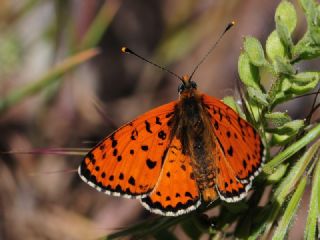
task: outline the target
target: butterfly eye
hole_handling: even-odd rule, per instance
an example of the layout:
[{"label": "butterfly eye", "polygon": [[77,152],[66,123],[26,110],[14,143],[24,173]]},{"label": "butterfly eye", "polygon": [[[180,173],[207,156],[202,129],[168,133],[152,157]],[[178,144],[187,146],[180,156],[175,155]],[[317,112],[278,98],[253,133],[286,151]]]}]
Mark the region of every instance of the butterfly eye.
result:
[{"label": "butterfly eye", "polygon": [[191,87],[195,89],[197,89],[197,85],[196,82],[192,81],[191,82]]},{"label": "butterfly eye", "polygon": [[178,88],[178,93],[182,93],[185,89],[185,85],[184,84],[180,84]]}]

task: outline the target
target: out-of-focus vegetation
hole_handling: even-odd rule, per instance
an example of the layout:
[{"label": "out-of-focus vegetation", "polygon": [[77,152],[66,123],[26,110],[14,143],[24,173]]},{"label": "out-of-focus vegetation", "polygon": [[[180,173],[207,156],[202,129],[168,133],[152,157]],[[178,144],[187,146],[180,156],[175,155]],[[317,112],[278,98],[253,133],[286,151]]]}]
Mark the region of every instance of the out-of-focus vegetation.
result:
[{"label": "out-of-focus vegetation", "polygon": [[[206,235],[217,239],[238,237],[255,239],[259,234],[268,239],[271,230],[279,240],[286,236],[290,239],[313,239],[319,231],[319,165],[319,100],[314,102],[315,95],[295,98],[316,89],[319,81],[319,6],[316,1],[304,0],[290,2],[270,1],[230,1],[216,0],[158,1],[80,0],[74,1],[48,0],[44,1],[30,0],[16,1],[2,0],[0,4],[0,72],[0,239],[94,239],[102,236],[119,237],[134,235],[138,237],[153,235],[157,239],[196,239]],[[190,72],[198,61],[206,52],[230,20],[236,20],[237,24],[223,39],[212,55],[202,65],[195,78],[200,88],[208,94],[221,98],[230,95],[237,100],[241,98],[235,89],[237,80],[242,79],[247,117],[257,124],[263,135],[270,152],[269,161],[254,186],[254,193],[249,200],[234,204],[226,204],[219,201],[213,203],[205,214],[198,212],[176,218],[161,218],[143,210],[138,201],[105,196],[84,184],[75,171],[87,150],[116,127],[151,108],[177,98],[177,80],[134,57],[121,55],[120,48],[125,45],[180,75]],[[228,103],[236,105],[232,98],[227,98]]]}]

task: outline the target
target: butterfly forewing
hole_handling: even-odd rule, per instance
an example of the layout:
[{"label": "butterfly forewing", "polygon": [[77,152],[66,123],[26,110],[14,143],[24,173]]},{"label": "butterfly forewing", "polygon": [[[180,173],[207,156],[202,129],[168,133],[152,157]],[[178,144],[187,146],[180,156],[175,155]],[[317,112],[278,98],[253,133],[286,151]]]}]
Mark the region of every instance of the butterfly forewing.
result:
[{"label": "butterfly forewing", "polygon": [[140,198],[145,196],[152,191],[159,177],[163,162],[166,155],[166,150],[170,142],[171,131],[168,124],[172,118],[173,113],[176,102],[173,102],[156,108],[142,115],[135,120],[125,125],[107,137],[91,150],[86,156],[83,162],[79,168],[79,173],[82,179],[90,185],[98,190],[112,195],[119,196]]},{"label": "butterfly forewing", "polygon": [[232,109],[219,100],[215,98],[205,95],[203,95],[203,102],[211,120],[213,132],[222,151],[222,154],[226,160],[227,164],[231,167],[236,177],[243,183],[248,183],[260,172],[264,159],[264,150],[262,142],[259,135],[253,127],[246,121],[239,117],[239,115]]},{"label": "butterfly forewing", "polygon": [[175,216],[183,214],[196,209],[200,204],[200,200],[199,191],[193,173],[190,156],[184,155],[182,151],[181,141],[175,137],[170,144],[165,158],[163,167],[157,184],[151,194],[145,198],[141,199],[142,204],[151,211],[158,214],[169,216]]}]

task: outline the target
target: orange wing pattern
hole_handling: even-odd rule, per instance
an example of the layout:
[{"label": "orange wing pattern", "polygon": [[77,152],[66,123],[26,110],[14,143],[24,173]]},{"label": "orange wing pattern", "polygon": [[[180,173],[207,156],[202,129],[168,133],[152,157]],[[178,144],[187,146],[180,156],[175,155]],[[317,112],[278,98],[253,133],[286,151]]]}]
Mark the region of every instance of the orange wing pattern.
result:
[{"label": "orange wing pattern", "polygon": [[197,185],[193,175],[190,157],[182,154],[182,148],[180,140],[174,138],[171,143],[164,161],[163,169],[162,169],[159,180],[151,194],[145,198],[141,199],[143,206],[155,213],[168,216],[176,216],[184,214],[197,208],[201,203]]},{"label": "orange wing pattern", "polygon": [[[255,176],[257,176],[260,171],[265,158],[265,153],[263,145],[259,135],[253,127],[246,121],[239,117],[239,115],[231,108],[226,105],[221,101],[207,95],[202,95],[202,101],[210,117],[215,137],[216,145],[220,147],[221,151],[218,153],[224,161],[218,162],[217,168],[221,167],[220,181],[218,176],[217,183],[217,187],[222,198],[226,200],[235,201],[242,198],[242,194],[244,190],[247,191],[250,187],[251,182]],[[224,196],[222,193],[226,190]]]},{"label": "orange wing pattern", "polygon": [[249,183],[244,183],[238,179],[236,173],[228,161],[223,152],[221,147],[217,144],[217,148],[212,151],[216,159],[215,163],[216,169],[216,188],[219,195],[221,199],[227,202],[234,202],[239,201],[245,197],[247,193],[251,186],[251,182]]},{"label": "orange wing pattern", "polygon": [[114,132],[99,143],[88,153],[78,170],[79,174],[83,180],[96,189],[107,194],[117,196],[123,196],[129,198],[139,198],[144,197],[152,191],[159,177],[168,147],[171,141],[171,132],[169,127],[171,123],[176,102],[171,102],[146,113],[142,115],[135,120],[125,125]]}]

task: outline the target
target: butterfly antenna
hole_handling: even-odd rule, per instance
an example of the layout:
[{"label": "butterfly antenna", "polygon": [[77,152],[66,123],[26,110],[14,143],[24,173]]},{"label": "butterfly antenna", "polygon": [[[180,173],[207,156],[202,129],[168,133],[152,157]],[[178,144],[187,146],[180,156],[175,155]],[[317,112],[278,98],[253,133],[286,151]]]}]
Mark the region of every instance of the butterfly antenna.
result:
[{"label": "butterfly antenna", "polygon": [[196,66],[193,71],[191,75],[190,76],[190,81],[191,79],[199,67],[207,58],[215,48],[218,44],[226,32],[231,29],[231,27],[235,25],[235,21],[233,21],[227,25],[225,29],[220,35],[219,37],[206,54],[200,61]]},{"label": "butterfly antenna", "polygon": [[177,78],[183,82],[184,81],[182,77],[181,77],[175,73],[167,69],[166,68],[159,65],[143,57],[130,49],[126,47],[122,47],[121,50],[124,53],[132,54],[133,55],[150,64],[170,74]]}]

